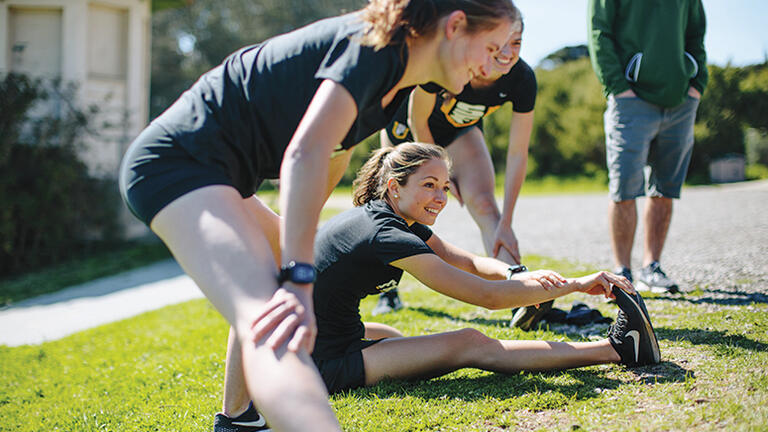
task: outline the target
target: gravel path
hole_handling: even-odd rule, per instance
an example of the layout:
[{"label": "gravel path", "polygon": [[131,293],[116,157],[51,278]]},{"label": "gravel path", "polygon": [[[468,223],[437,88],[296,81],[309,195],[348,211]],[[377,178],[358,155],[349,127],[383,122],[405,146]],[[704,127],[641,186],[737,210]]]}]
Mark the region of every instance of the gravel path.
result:
[{"label": "gravel path", "polygon": [[[768,302],[768,188],[768,180],[716,186],[692,187],[684,189],[681,199],[675,201],[672,221],[661,263],[669,276],[678,281],[685,292],[700,288],[710,296],[731,299],[734,304],[755,301]],[[606,193],[574,196],[521,197],[518,204],[513,225],[523,254],[534,254],[565,259],[600,268],[611,269],[613,265],[608,228],[607,207],[608,201]],[[442,237],[473,252],[483,252],[479,231],[464,211],[453,200],[444,211],[434,229]],[[640,217],[633,253],[633,269],[639,269],[642,256],[642,217]],[[645,199],[638,200],[638,211],[641,216]]]}]

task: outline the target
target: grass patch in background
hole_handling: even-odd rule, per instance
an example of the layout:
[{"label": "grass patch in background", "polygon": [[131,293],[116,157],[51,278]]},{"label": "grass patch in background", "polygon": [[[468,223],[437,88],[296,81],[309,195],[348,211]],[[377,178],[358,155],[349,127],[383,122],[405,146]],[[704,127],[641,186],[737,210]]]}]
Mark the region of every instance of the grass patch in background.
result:
[{"label": "grass patch in background", "polygon": [[[393,381],[332,396],[331,401],[345,431],[405,431],[598,430],[605,431],[652,430],[766,430],[768,426],[768,306],[764,303],[718,303],[708,286],[687,297],[648,296],[647,304],[657,329],[663,361],[660,365],[635,369],[606,365],[559,372],[504,375],[468,369],[427,381]],[[0,431],[74,430],[79,431],[173,431],[210,430],[214,414],[220,407],[227,329],[225,322],[206,300],[194,300],[36,346],[0,347],[0,419]],[[467,305],[428,290],[408,276],[400,286],[406,309],[375,318],[413,336],[472,326],[492,337],[515,339],[584,340],[581,335],[560,333],[544,328],[529,333],[507,327],[511,312],[505,310],[493,312]],[[570,276],[592,271],[588,267],[526,255],[525,262],[535,268],[552,268]],[[555,302],[556,307],[566,308],[572,300],[582,300],[613,318],[618,308],[595,297],[575,294]],[[363,319],[370,320],[375,296],[363,300]]]},{"label": "grass patch in background", "polygon": [[91,255],[75,259],[43,270],[32,272],[9,279],[0,280],[0,306],[9,305],[24,299],[57,291],[70,286],[87,282],[92,280],[126,271],[162,260],[170,258],[171,254],[160,241],[149,241],[118,244],[108,249],[96,251]]},{"label": "grass patch in background", "polygon": [[[608,192],[607,175],[601,172],[593,176],[562,177],[550,176],[539,178],[527,178],[522,186],[520,194],[524,196],[553,195],[580,194]],[[497,175],[496,180],[496,196],[503,196],[504,190],[504,175]]]},{"label": "grass patch in background", "polygon": [[[111,247],[98,250],[87,256],[73,259],[64,263],[48,268],[5,279],[0,279],[0,308],[28,298],[61,290],[68,287],[88,282],[95,279],[109,276],[151,264],[163,260],[172,258],[171,252],[158,240],[141,242],[129,242],[116,244]],[[326,205],[321,211],[320,220],[324,221],[341,212],[341,209]],[[276,210],[277,206],[277,192],[266,192],[265,202]],[[342,199],[346,199],[346,195],[340,195]],[[348,201],[351,203],[351,194]]]}]

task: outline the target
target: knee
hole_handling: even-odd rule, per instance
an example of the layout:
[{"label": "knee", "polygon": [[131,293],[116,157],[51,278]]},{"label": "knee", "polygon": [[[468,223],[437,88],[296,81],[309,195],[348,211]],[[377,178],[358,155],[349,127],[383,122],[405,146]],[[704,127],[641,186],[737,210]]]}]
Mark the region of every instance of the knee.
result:
[{"label": "knee", "polygon": [[469,208],[471,208],[472,212],[479,216],[485,217],[490,216],[499,216],[498,205],[492,192],[480,191],[482,192],[470,192],[468,196],[463,197]]},{"label": "knee", "polygon": [[461,348],[459,352],[472,355],[472,353],[481,352],[478,348],[481,348],[489,344],[494,342],[494,340],[476,329],[468,328],[455,331],[457,341]]}]

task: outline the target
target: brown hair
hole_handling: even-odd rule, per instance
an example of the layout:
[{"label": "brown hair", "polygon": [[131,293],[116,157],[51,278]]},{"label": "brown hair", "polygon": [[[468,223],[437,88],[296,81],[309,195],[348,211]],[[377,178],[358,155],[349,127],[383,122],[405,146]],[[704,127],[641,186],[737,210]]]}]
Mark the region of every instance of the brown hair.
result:
[{"label": "brown hair", "polygon": [[375,151],[365,164],[361,167],[353,184],[353,202],[355,206],[361,206],[373,200],[385,198],[388,179],[393,178],[402,185],[406,184],[410,176],[422,165],[427,161],[434,159],[443,160],[450,168],[450,161],[446,152],[443,148],[433,144],[417,143],[404,143],[396,146],[381,148]]},{"label": "brown hair", "polygon": [[503,19],[514,23],[520,19],[520,12],[511,0],[370,0],[368,5],[362,11],[362,19],[368,25],[362,41],[363,45],[373,46],[377,50],[391,44],[403,42],[407,36],[416,37],[428,35],[434,31],[440,18],[444,17],[457,10],[465,12],[467,19],[467,31],[471,33],[495,28]]}]

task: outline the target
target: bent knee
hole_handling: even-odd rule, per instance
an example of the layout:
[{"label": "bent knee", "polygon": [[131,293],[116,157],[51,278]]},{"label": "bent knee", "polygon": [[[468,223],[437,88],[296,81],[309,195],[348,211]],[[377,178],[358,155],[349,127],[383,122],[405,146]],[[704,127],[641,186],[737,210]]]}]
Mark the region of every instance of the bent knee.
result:
[{"label": "bent knee", "polygon": [[464,197],[465,201],[475,214],[481,216],[499,216],[499,211],[497,203],[493,193],[478,192],[480,193],[470,193]]},{"label": "bent knee", "polygon": [[481,332],[475,329],[471,328],[463,328],[465,329],[458,330],[454,332],[461,341],[465,346],[474,347],[485,344],[494,340],[492,339]]}]

